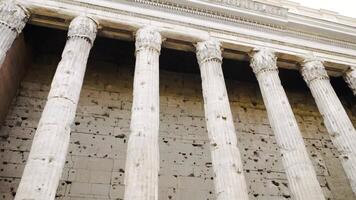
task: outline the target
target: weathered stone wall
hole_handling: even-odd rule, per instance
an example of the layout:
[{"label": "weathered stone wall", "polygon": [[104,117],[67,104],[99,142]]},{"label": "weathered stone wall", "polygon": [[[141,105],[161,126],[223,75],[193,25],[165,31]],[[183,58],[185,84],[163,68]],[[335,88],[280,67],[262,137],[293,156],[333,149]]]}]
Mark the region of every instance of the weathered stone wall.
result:
[{"label": "weathered stone wall", "polygon": [[[62,200],[122,199],[124,189],[125,161],[132,100],[133,65],[123,65],[96,58],[88,67],[75,122],[71,136],[71,143],[65,168],[57,196]],[[161,168],[159,182],[160,199],[199,200],[214,199],[213,176],[206,128],[205,124],[201,91],[201,82],[199,74],[179,73],[162,70],[160,74],[160,152]],[[267,115],[257,84],[227,80],[227,87],[236,127],[251,199],[266,200],[291,199],[280,156],[274,137],[268,122]],[[1,132],[0,149],[0,199],[13,199],[18,184],[26,161],[34,133],[46,100],[50,85],[58,60],[58,55],[41,55],[35,62],[22,82],[19,92],[13,103]],[[350,200],[355,199],[338,158],[338,154],[332,144],[324,126],[321,117],[309,92],[286,91],[294,110],[325,195],[331,200]],[[356,126],[356,117],[348,113]]]},{"label": "weathered stone wall", "polygon": [[13,98],[16,94],[18,87],[27,67],[29,59],[29,55],[30,51],[26,46],[25,41],[23,35],[20,35],[15,41],[12,47],[7,54],[3,64],[0,67],[0,126],[5,118]]}]

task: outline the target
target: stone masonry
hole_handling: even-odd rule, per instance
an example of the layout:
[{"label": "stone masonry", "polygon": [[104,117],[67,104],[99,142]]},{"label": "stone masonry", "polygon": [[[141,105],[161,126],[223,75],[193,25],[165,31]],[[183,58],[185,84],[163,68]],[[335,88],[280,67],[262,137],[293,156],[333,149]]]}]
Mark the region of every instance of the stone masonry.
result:
[{"label": "stone masonry", "polygon": [[[101,59],[94,56],[88,66],[75,120],[72,129],[67,159],[56,198],[62,200],[119,200],[124,198],[124,186],[125,162],[131,114],[134,65],[113,62]],[[160,69],[160,116],[159,147],[160,153],[159,200],[214,200],[213,172],[208,136],[205,122],[200,74],[179,73]],[[291,199],[290,192],[276,141],[268,121],[267,115],[258,84],[226,79],[226,84],[245,173],[250,199],[267,200]],[[48,53],[35,58],[21,85],[18,94],[14,100],[4,125],[0,132],[0,199],[13,199],[19,183],[31,146],[33,137],[44,106],[59,57]],[[323,191],[326,198],[332,200],[355,200],[349,183],[339,160],[337,151],[332,143],[310,92],[296,92],[285,89],[287,94]],[[345,104],[346,110],[354,125],[356,124],[356,117]]]}]

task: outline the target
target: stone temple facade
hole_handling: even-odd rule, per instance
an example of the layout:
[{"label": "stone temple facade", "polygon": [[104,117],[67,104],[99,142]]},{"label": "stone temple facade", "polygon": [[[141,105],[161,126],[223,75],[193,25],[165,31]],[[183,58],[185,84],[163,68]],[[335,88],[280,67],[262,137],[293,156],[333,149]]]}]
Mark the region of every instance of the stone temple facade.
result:
[{"label": "stone temple facade", "polygon": [[0,199],[31,200],[231,200],[356,200],[356,50],[356,20],[325,10],[313,10],[285,0],[17,0],[0,0]]}]

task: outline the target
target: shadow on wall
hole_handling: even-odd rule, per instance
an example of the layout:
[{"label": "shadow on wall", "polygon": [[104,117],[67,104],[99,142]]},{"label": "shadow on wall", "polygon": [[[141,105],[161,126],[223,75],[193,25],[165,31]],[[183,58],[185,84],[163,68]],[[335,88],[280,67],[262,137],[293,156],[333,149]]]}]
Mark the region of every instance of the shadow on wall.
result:
[{"label": "shadow on wall", "polygon": [[7,114],[14,96],[15,97],[21,81],[26,71],[30,64],[30,57],[31,51],[27,42],[22,33],[14,42],[6,57],[4,63],[0,67],[0,128]]},{"label": "shadow on wall", "polygon": [[[133,41],[125,41],[103,38],[99,36],[96,40],[90,55],[89,60],[88,68],[92,67],[96,59],[110,63],[116,63],[116,67],[123,66],[135,66],[135,46]],[[54,55],[57,57],[47,59],[59,63],[61,54],[65,44],[67,32],[62,30],[58,30],[29,25],[25,30],[25,36],[29,36],[30,41],[34,54],[34,59],[45,59],[41,56],[45,53],[48,55]],[[199,68],[196,58],[195,52],[186,52],[163,48],[161,53],[160,60],[160,70],[182,73],[195,74],[200,77]],[[249,62],[226,59],[223,60],[223,67],[224,75],[226,80],[235,80],[243,82],[257,83],[255,76],[249,66]],[[283,86],[287,92],[299,92],[311,94],[301,75],[297,70],[280,69],[279,75]],[[352,109],[354,114],[356,114],[356,99],[342,77],[332,77],[331,82],[337,94],[345,106]]]}]

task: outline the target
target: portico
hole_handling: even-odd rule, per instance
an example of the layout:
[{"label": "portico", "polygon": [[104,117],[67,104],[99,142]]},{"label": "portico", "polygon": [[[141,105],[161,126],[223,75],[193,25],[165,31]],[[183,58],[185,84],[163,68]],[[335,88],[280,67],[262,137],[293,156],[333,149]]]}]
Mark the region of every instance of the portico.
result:
[{"label": "portico", "polygon": [[[307,23],[302,20],[298,21],[296,14],[283,7],[255,2],[243,4],[217,1],[183,2],[179,4],[157,1],[118,1],[117,3],[76,1],[71,3],[64,1],[6,1],[2,4],[5,9],[0,10],[0,22],[6,16],[7,8],[21,8],[22,15],[20,28],[0,31],[10,37],[2,37],[4,45],[0,50],[5,55],[29,16],[31,24],[66,29],[69,21],[68,39],[52,83],[48,98],[38,125],[23,175],[15,199],[24,200],[30,197],[36,199],[54,199],[64,166],[70,138],[70,134],[76,112],[90,50],[93,46],[97,31],[101,36],[124,40],[134,40],[136,45],[135,54],[136,61],[132,93],[133,97],[125,169],[125,200],[158,200],[160,161],[159,145],[160,123],[159,57],[161,52],[161,46],[182,51],[196,51],[197,61],[200,68],[206,127],[210,149],[216,198],[220,200],[241,199],[249,199],[249,190],[245,177],[240,143],[237,139],[239,125],[235,124],[221,66],[224,58],[249,61],[258,81],[264,103],[281,158],[290,190],[293,198],[302,200],[309,197],[316,199],[326,199],[321,188],[322,183],[318,181],[315,167],[310,160],[311,154],[307,150],[299,126],[278,75],[278,68],[293,70],[300,70],[303,77],[309,87],[324,121],[334,146],[338,153],[351,187],[355,193],[355,167],[354,159],[356,143],[354,126],[329,81],[329,76],[343,76],[350,89],[354,92],[356,58],[354,44],[347,44],[343,39],[352,40],[353,35],[347,35],[347,29],[356,29],[348,26],[343,22],[329,24],[344,27],[345,33],[333,33],[332,38],[310,35],[299,30],[297,24]],[[244,8],[252,11],[241,18],[236,18]],[[225,6],[214,13],[208,8],[215,5]],[[189,17],[183,13],[195,14],[190,24],[183,22]],[[213,26],[203,22],[208,18],[213,19]],[[44,17],[56,9],[57,15]],[[167,13],[171,8],[176,13]],[[231,26],[233,22],[240,26]],[[162,11],[154,8],[167,9]],[[286,35],[280,37],[280,32]],[[85,15],[78,14],[85,11]]]}]

